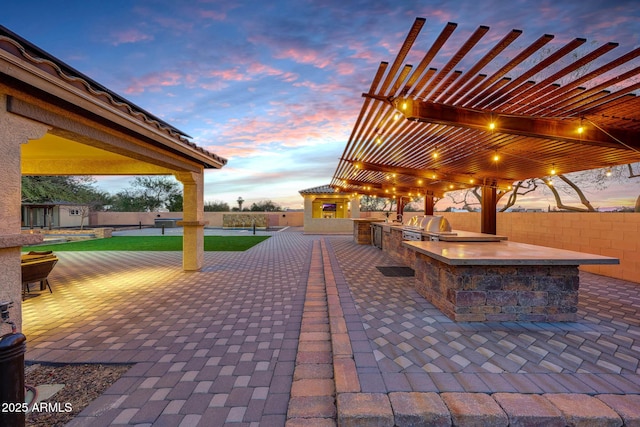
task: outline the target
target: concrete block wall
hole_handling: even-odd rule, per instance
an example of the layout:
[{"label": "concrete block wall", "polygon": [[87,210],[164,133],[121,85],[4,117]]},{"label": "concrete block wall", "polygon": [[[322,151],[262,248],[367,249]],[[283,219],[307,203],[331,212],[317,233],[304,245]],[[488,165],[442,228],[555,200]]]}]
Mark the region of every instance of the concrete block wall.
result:
[{"label": "concrete block wall", "polygon": [[[107,225],[107,226],[118,225],[135,225],[141,223],[144,225],[153,225],[156,218],[182,218],[182,212],[91,212],[90,223],[92,227]],[[280,212],[266,213],[269,227],[299,227],[303,226],[303,218],[304,212]],[[204,212],[204,220],[208,222],[208,227],[223,227],[223,215],[257,215],[264,216],[265,212]]]}]

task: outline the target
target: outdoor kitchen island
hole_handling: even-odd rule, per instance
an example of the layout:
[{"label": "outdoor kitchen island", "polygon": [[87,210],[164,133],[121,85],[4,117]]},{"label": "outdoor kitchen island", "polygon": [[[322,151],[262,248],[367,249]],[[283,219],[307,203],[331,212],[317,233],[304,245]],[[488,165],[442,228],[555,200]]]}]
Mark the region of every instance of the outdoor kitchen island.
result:
[{"label": "outdoor kitchen island", "polygon": [[415,284],[417,292],[441,310],[446,316],[456,321],[540,321],[545,322],[576,321],[579,281],[578,266],[582,264],[618,264],[619,260],[614,258],[508,241],[482,242],[427,241],[403,241],[401,245],[414,255]]}]

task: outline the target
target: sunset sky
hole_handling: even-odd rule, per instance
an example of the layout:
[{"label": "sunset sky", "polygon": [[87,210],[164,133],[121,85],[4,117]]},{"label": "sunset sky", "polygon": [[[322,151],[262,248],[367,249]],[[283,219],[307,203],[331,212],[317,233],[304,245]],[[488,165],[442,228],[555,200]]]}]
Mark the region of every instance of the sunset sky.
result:
[{"label": "sunset sky", "polygon": [[[256,201],[269,199],[284,207],[296,209],[303,207],[298,190],[329,184],[362,104],[361,93],[366,92],[380,61],[392,61],[416,16],[427,18],[420,52],[424,52],[447,22],[459,23],[455,34],[463,40],[480,25],[489,25],[492,41],[514,28],[523,30],[522,47],[545,33],[554,34],[558,43],[581,36],[598,45],[611,41],[620,43],[619,52],[626,52],[640,45],[640,4],[637,0],[583,1],[464,0],[454,1],[303,0],[299,1],[137,0],[22,0],[3,3],[0,23],[105,86],[193,137],[193,142],[230,160],[222,170],[206,171],[205,201],[221,200],[235,207],[237,197],[245,198],[245,207]],[[608,190],[589,196],[600,206],[630,205],[640,193],[640,178],[610,185]],[[129,177],[112,177],[99,179],[100,187],[113,193],[128,185]],[[538,194],[527,203],[546,208],[553,198]]]}]

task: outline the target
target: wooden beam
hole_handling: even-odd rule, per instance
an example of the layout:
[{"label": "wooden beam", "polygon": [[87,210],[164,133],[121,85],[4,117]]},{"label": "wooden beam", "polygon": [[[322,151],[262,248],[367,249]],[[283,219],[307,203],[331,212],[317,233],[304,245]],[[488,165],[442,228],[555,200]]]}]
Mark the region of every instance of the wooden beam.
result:
[{"label": "wooden beam", "polygon": [[[620,128],[609,128],[602,126],[595,127],[587,120],[582,121],[577,117],[570,120],[501,114],[483,110],[465,108],[409,99],[399,98],[393,101],[397,110],[404,114],[407,119],[415,121],[434,123],[444,125],[490,131],[489,124],[495,123],[494,132],[498,133],[520,135],[544,139],[548,139],[580,144],[592,145],[625,150],[629,149],[615,140],[623,141],[627,146],[640,150],[640,131]],[[578,130],[579,126],[583,128],[582,134]]]},{"label": "wooden beam", "polygon": [[424,199],[425,205],[425,215],[433,215],[434,211],[434,205],[435,205],[434,201],[434,197],[433,195],[429,195],[427,194]]},{"label": "wooden beam", "polygon": [[348,179],[341,179],[340,181],[349,186],[358,188],[345,188],[343,192],[357,192],[361,194],[368,194],[375,195],[379,197],[386,197],[391,198],[397,195],[403,195],[408,196],[409,194],[416,195],[422,195],[427,194],[434,195],[437,197],[444,197],[444,191],[439,188],[435,188],[428,186],[419,187],[419,186],[412,187],[390,184],[371,183],[371,182]]},{"label": "wooden beam", "polygon": [[[416,186],[420,186],[441,183],[450,183],[457,184],[455,189],[472,188],[483,184],[486,177],[459,173],[457,174],[447,173],[434,169],[419,169],[396,166],[380,163],[362,162],[351,160],[344,160],[353,165],[355,169],[392,173],[423,180],[425,183],[417,183]],[[491,180],[496,180],[496,182],[505,185],[511,185],[513,180],[491,177]]]},{"label": "wooden beam", "polygon": [[497,203],[496,190],[495,186],[482,186],[481,215],[481,232],[488,234],[497,234],[497,218],[496,207]]}]

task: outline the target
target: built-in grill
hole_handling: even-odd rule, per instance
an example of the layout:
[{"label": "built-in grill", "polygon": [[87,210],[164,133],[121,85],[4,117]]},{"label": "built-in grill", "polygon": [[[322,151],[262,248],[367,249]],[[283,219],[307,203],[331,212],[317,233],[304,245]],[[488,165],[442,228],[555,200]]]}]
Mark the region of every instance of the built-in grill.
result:
[{"label": "built-in grill", "polygon": [[427,232],[432,237],[437,238],[438,235],[448,233],[446,234],[451,234],[451,227],[447,219],[442,216],[426,215],[419,215],[411,218],[406,221],[403,226],[402,238],[405,240],[419,241],[423,239],[423,232]]}]

